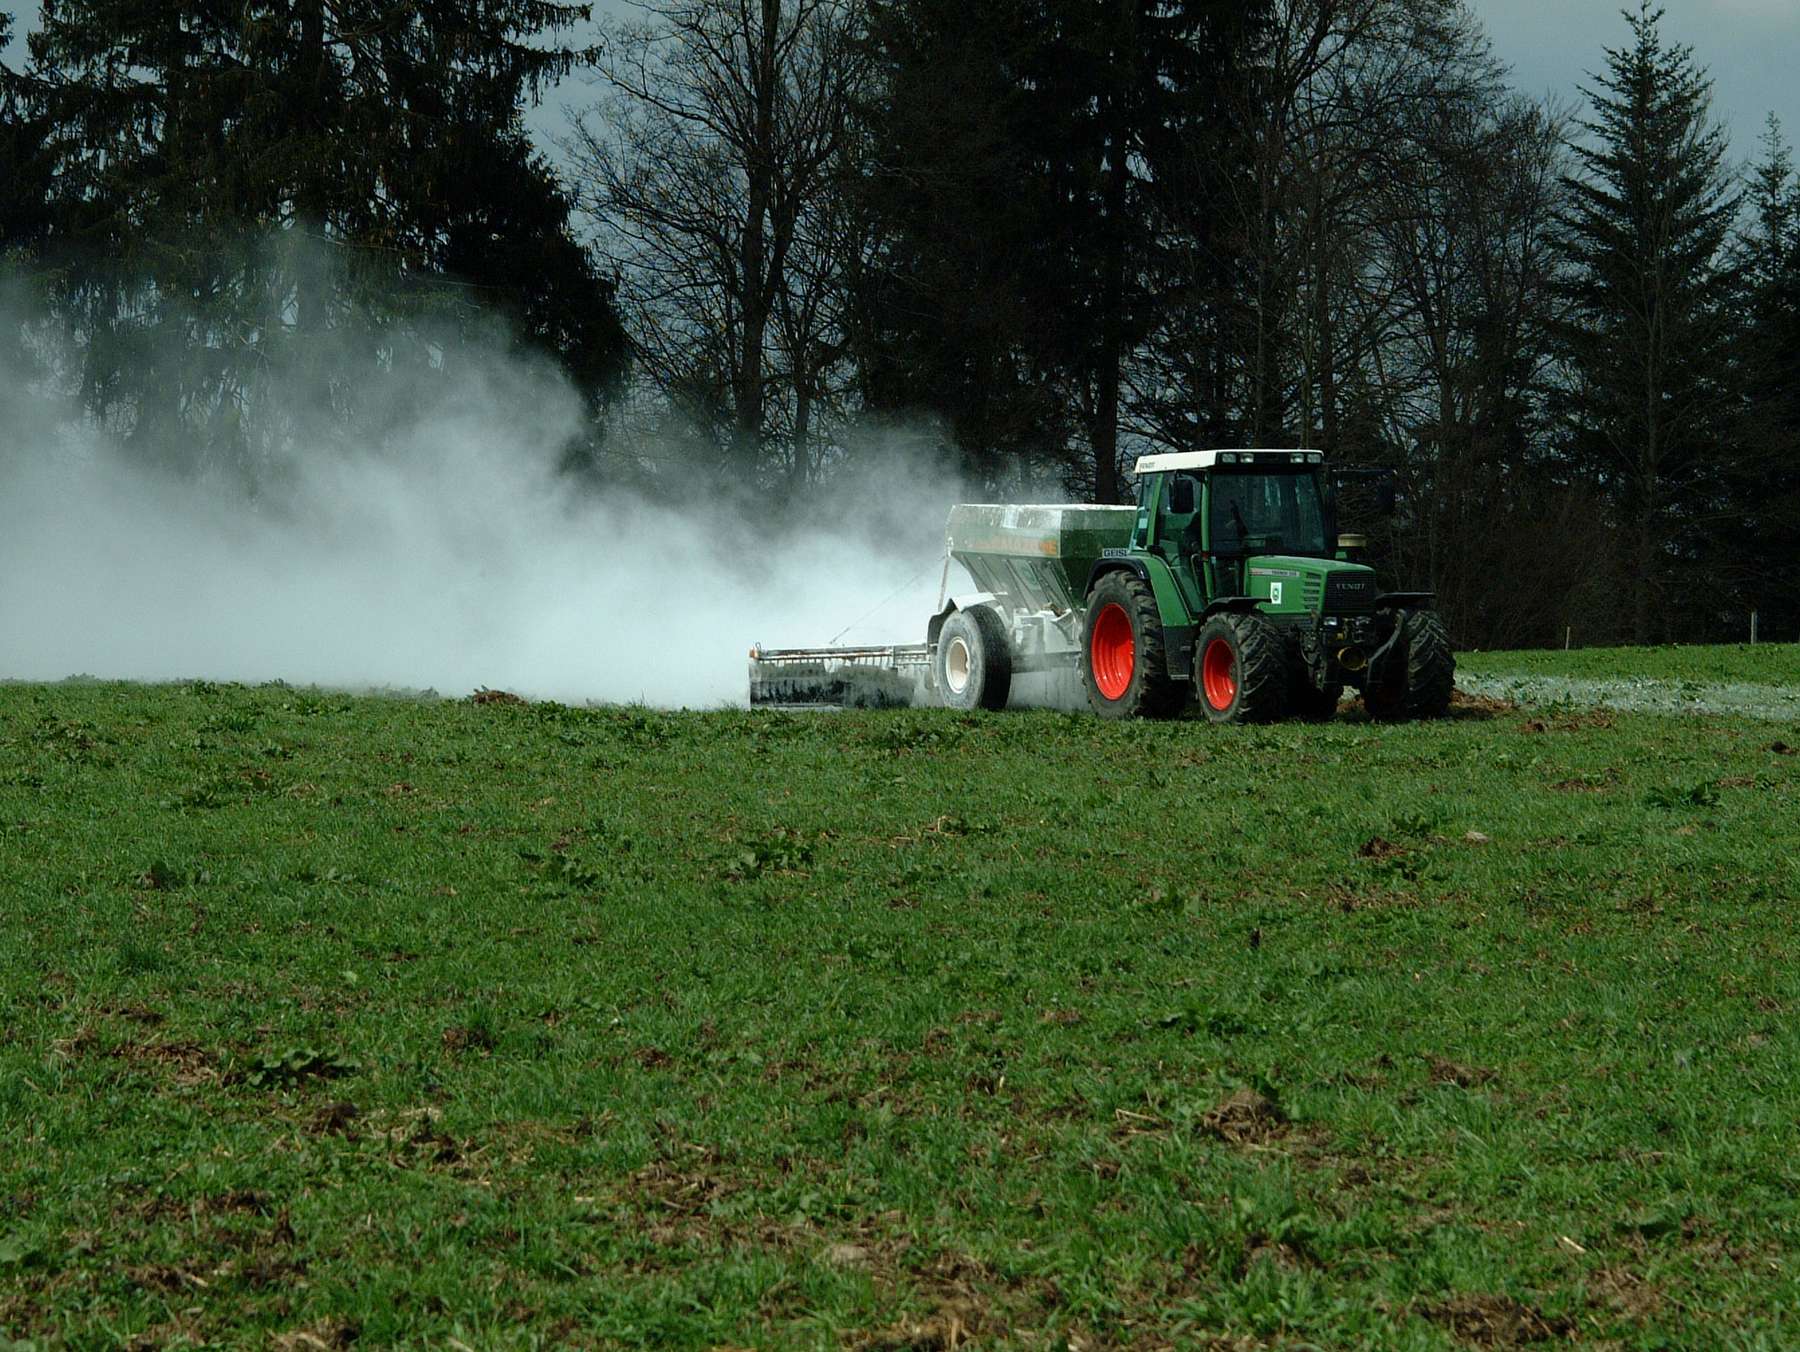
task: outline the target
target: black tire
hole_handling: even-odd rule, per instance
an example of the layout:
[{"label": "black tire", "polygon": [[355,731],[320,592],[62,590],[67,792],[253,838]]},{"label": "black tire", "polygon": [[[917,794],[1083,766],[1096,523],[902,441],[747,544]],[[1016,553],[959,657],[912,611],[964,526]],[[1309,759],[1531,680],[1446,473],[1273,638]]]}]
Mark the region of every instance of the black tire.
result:
[{"label": "black tire", "polygon": [[1221,723],[1249,723],[1274,721],[1284,716],[1289,706],[1288,658],[1279,631],[1262,615],[1252,612],[1228,612],[1215,615],[1202,626],[1195,646],[1195,682],[1199,692],[1199,704],[1210,721]]},{"label": "black tire", "polygon": [[1343,694],[1344,686],[1340,683],[1329,684],[1322,690],[1314,684],[1310,671],[1302,662],[1290,667],[1288,695],[1293,714],[1303,720],[1313,722],[1328,721],[1334,717]]},{"label": "black tire", "polygon": [[1132,572],[1121,570],[1104,574],[1089,592],[1083,626],[1081,673],[1090,706],[1102,716],[1112,718],[1140,717],[1167,718],[1182,712],[1188,697],[1187,686],[1169,676],[1165,641],[1159,611],[1149,584]]},{"label": "black tire", "polygon": [[976,709],[997,710],[1005,708],[1010,692],[1013,663],[1004,623],[991,607],[979,605],[950,614],[940,630],[934,660],[934,675],[940,699],[948,707],[970,710]]},{"label": "black tire", "polygon": [[1408,717],[1420,719],[1440,718],[1447,712],[1454,688],[1455,664],[1451,642],[1440,617],[1433,610],[1418,610],[1410,613],[1406,620],[1404,640],[1408,646],[1405,710]]},{"label": "black tire", "polygon": [[1371,683],[1363,690],[1363,702],[1371,717],[1385,721],[1442,717],[1448,708],[1454,686],[1454,656],[1448,635],[1436,611],[1419,610],[1406,613],[1397,647],[1403,649],[1398,662],[1391,657],[1384,665],[1387,672],[1379,685]]}]

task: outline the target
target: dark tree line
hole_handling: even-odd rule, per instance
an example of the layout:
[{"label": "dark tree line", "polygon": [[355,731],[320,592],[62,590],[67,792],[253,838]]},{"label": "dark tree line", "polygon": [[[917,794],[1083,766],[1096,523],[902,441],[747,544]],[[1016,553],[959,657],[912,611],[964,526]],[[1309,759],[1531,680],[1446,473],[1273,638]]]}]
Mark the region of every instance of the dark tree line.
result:
[{"label": "dark tree line", "polygon": [[292,0],[223,4],[170,0],[48,0],[29,39],[30,63],[6,77],[8,150],[31,168],[7,206],[5,248],[28,259],[46,318],[66,338],[67,379],[95,417],[150,454],[175,457],[185,468],[254,473],[288,441],[365,433],[392,410],[356,407],[369,368],[413,366],[455,376],[454,342],[503,315],[519,342],[552,351],[596,397],[621,376],[624,344],[605,279],[569,228],[567,195],[519,122],[520,103],[574,66],[578,54],[536,42],[587,16],[586,8],[524,0],[498,5],[442,0],[400,7],[363,0]]},{"label": "dark tree line", "polygon": [[[1296,444],[1398,473],[1405,507],[1375,545],[1394,573],[1433,585],[1460,641],[1476,645],[1738,637],[1754,608],[1772,637],[1800,631],[1800,183],[1777,125],[1743,173],[1710,115],[1708,75],[1640,0],[1571,110],[1519,97],[1463,0],[643,0],[579,49],[569,44],[585,8],[530,0],[150,2],[51,0],[21,70],[0,70],[0,248],[35,307],[6,348],[126,440],[246,473],[280,449],[364,434],[402,412],[359,397],[372,367],[455,380],[459,344],[506,341],[555,356],[592,403],[592,432],[575,452],[593,476],[642,480],[701,468],[785,500],[927,436],[989,490],[1121,498],[1137,454],[1198,445]],[[572,71],[594,90],[553,161],[524,132],[521,111]]]}]

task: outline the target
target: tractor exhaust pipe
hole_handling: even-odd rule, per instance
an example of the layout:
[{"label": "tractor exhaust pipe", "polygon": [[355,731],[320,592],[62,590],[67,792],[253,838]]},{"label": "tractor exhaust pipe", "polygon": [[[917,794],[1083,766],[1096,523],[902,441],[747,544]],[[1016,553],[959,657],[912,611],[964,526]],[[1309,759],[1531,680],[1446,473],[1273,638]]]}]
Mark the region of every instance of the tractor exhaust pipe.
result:
[{"label": "tractor exhaust pipe", "polygon": [[1347,672],[1360,672],[1367,666],[1368,660],[1361,648],[1354,644],[1348,644],[1337,650],[1335,657],[1338,664]]}]

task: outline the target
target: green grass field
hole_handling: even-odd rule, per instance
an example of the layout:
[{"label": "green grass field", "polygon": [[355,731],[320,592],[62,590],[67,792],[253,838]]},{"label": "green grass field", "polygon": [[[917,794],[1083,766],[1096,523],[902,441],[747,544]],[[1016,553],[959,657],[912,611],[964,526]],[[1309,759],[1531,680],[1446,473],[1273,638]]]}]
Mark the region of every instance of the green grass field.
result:
[{"label": "green grass field", "polygon": [[1781,686],[1800,686],[1800,645],[1764,643],[1757,645],[1686,646],[1678,645],[1634,649],[1616,648],[1460,653],[1457,659],[1460,670],[1473,674],[1516,677],[1557,676],[1581,679],[1662,681],[1723,684],[1742,683]]},{"label": "green grass field", "polygon": [[1467,704],[1439,725],[1118,726],[1060,713],[705,714],[338,696],[313,689],[0,685],[0,1343],[53,1346],[1026,1348],[1595,1346],[1778,1348],[1800,1344],[1799,968],[1800,725]]}]

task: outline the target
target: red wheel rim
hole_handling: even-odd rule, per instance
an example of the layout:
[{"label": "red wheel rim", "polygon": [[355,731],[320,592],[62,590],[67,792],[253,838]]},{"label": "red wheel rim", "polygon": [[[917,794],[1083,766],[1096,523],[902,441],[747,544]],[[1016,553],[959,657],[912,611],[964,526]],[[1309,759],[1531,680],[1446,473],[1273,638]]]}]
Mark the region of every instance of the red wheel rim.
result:
[{"label": "red wheel rim", "polygon": [[1221,637],[1209,641],[1202,658],[1202,685],[1209,705],[1216,710],[1227,710],[1234,701],[1237,691],[1235,654],[1231,643]]},{"label": "red wheel rim", "polygon": [[1130,617],[1121,605],[1112,602],[1104,607],[1095,620],[1090,643],[1090,658],[1095,684],[1102,695],[1109,700],[1117,700],[1124,695],[1131,682],[1135,663],[1135,644]]}]

